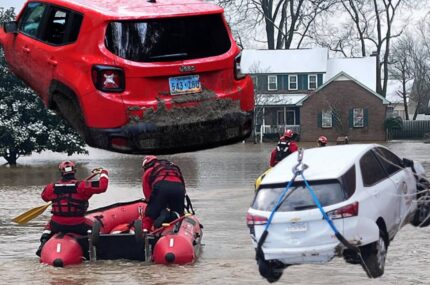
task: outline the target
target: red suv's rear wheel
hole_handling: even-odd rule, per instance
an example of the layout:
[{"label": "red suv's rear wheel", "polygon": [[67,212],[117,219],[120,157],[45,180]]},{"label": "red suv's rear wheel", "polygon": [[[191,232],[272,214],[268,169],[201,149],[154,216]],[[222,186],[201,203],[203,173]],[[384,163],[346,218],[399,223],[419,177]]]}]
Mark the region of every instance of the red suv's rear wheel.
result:
[{"label": "red suv's rear wheel", "polygon": [[55,93],[53,96],[54,108],[58,114],[72,126],[84,139],[89,145],[93,145],[91,136],[88,128],[85,123],[80,106],[76,99],[70,96],[59,93]]}]

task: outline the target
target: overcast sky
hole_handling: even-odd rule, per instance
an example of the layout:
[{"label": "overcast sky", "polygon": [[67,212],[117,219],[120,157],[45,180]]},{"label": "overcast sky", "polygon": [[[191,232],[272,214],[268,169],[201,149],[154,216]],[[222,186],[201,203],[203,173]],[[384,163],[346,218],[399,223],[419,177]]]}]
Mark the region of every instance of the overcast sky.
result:
[{"label": "overcast sky", "polygon": [[8,8],[10,7],[14,7],[16,11],[16,13],[18,13],[22,7],[25,1],[26,0],[0,0],[0,7]]}]

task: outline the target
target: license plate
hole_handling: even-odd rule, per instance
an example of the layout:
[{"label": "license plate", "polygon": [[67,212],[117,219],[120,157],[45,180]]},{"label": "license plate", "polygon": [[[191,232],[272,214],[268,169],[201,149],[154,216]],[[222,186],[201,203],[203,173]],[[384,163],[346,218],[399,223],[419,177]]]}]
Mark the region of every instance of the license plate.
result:
[{"label": "license plate", "polygon": [[200,85],[199,75],[190,75],[188,76],[174,77],[170,77],[169,79],[170,93],[172,95],[176,95],[194,93],[198,93],[202,91],[201,84]]},{"label": "license plate", "polygon": [[307,223],[305,222],[299,222],[295,223],[288,223],[286,229],[287,232],[302,232],[307,231]]}]

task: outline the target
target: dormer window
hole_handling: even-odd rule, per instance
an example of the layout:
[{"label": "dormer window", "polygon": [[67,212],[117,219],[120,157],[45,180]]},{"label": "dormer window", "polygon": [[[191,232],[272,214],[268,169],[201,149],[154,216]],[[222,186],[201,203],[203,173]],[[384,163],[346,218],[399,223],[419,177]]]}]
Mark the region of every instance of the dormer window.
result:
[{"label": "dormer window", "polygon": [[313,74],[312,75],[308,75],[308,90],[315,90],[317,87],[317,75]]},{"label": "dormer window", "polygon": [[268,91],[273,91],[278,90],[277,83],[277,76],[275,75],[269,75],[268,78]]},{"label": "dormer window", "polygon": [[297,75],[289,75],[288,78],[289,79],[288,84],[288,90],[298,90],[298,79]]}]

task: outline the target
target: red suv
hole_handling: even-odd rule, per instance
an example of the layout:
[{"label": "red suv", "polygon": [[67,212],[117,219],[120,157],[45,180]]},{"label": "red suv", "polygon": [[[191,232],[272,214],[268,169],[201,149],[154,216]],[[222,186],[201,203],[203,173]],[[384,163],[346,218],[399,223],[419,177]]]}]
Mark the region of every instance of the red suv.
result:
[{"label": "red suv", "polygon": [[27,2],[15,21],[4,23],[4,28],[0,33],[0,42],[3,46],[6,59],[12,71],[38,93],[47,106],[63,116],[85,139],[90,146],[130,153],[170,153],[207,148],[240,141],[249,136],[252,128],[252,114],[254,107],[253,85],[251,78],[240,73],[240,51],[234,40],[223,15],[223,9],[213,4],[195,0],[176,1],[168,0],[128,1],[124,0],[41,0]]}]

